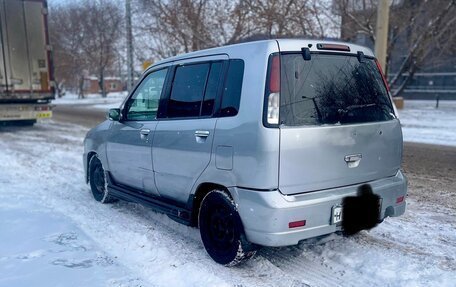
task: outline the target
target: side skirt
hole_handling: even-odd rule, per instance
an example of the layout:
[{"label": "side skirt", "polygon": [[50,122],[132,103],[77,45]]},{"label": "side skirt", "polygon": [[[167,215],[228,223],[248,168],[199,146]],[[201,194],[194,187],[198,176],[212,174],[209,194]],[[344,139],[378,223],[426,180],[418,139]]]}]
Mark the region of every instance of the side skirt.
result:
[{"label": "side skirt", "polygon": [[191,225],[191,211],[184,207],[180,207],[178,203],[171,200],[167,199],[160,198],[125,186],[116,185],[108,172],[107,179],[108,183],[107,188],[110,196],[122,200],[138,203],[151,208],[156,211],[163,213],[167,215],[172,219],[182,224],[187,225]]}]

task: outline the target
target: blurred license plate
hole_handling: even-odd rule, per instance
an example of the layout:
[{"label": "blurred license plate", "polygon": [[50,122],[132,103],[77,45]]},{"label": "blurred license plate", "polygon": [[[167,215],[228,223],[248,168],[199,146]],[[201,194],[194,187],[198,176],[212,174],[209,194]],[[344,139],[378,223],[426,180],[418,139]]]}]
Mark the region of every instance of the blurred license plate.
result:
[{"label": "blurred license plate", "polygon": [[333,205],[332,212],[332,220],[331,224],[335,224],[338,223],[342,221],[342,206],[338,205],[334,206]]},{"label": "blurred license plate", "polygon": [[41,112],[37,113],[37,119],[47,118],[51,118],[52,116],[52,111],[49,111],[45,112]]}]

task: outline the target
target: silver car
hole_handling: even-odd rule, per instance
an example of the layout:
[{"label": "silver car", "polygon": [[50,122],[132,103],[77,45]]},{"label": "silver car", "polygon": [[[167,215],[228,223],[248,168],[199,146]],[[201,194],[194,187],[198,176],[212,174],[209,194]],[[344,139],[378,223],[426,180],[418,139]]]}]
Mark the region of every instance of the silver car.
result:
[{"label": "silver car", "polygon": [[119,108],[110,110],[106,121],[89,131],[84,142],[84,166],[88,183],[96,200],[107,203],[118,199],[141,203],[167,215],[177,221],[200,229],[202,241],[208,253],[216,262],[230,266],[251,257],[259,246],[280,246],[295,245],[301,240],[340,231],[350,234],[373,227],[386,217],[404,214],[407,182],[401,170],[402,142],[401,126],[381,70],[371,50],[348,43],[308,40],[289,40],[281,39],[246,43],[193,52],[163,60],[148,68],[135,88]]}]

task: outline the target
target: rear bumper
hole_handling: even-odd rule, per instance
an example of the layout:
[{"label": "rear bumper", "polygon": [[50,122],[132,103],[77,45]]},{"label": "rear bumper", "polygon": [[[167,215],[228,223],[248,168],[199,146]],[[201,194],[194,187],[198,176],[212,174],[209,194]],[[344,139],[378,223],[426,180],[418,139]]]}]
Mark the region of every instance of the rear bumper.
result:
[{"label": "rear bumper", "polygon": [[52,117],[52,106],[48,104],[0,104],[0,121],[9,121],[32,120],[38,120]]},{"label": "rear bumper", "polygon": [[[341,224],[331,224],[332,210],[333,206],[342,204],[343,198],[347,196],[356,196],[358,185],[343,187],[289,196],[284,195],[277,191],[266,191],[262,192],[239,188],[231,188],[230,190],[238,206],[238,210],[243,223],[246,235],[249,241],[264,246],[280,246],[295,245],[301,240],[331,233],[341,230]],[[388,216],[393,217],[403,215],[406,206],[405,199],[407,191],[407,180],[400,170],[395,176],[370,182],[374,193],[382,198],[380,220]],[[289,222],[299,221],[306,220],[306,226],[289,229]],[[396,204],[396,200],[404,195],[404,200]]]}]

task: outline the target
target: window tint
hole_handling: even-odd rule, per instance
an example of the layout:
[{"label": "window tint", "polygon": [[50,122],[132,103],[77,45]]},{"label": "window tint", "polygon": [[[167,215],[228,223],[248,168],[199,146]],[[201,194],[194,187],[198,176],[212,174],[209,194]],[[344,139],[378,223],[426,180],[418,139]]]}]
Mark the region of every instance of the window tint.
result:
[{"label": "window tint", "polygon": [[144,120],[153,120],[156,118],[158,107],[158,105],[163,87],[167,72],[167,69],[163,69],[158,71],[153,72],[146,77],[141,83],[134,93],[128,100],[126,104],[126,116],[127,120],[135,120],[139,121]]},{"label": "window tint", "polygon": [[282,123],[289,126],[331,124],[346,124],[389,120],[394,118],[394,112],[386,89],[374,59],[365,58],[363,62],[359,62],[356,56],[338,55],[312,54],[311,61],[304,61],[302,54],[286,54],[281,56],[280,119]]},{"label": "window tint", "polygon": [[214,108],[215,100],[217,96],[217,93],[221,75],[223,63],[221,62],[215,62],[211,64],[210,72],[207,83],[206,88],[204,99],[201,110],[201,116],[209,116],[213,114]]},{"label": "window tint", "polygon": [[238,113],[242,88],[242,84],[244,71],[244,62],[238,59],[234,59],[229,61],[229,67],[225,84],[222,101],[221,112],[221,116],[234,116]]},{"label": "window tint", "polygon": [[208,62],[203,64],[197,64],[178,66],[176,70],[170,97],[168,104],[168,117],[195,117],[199,116],[208,74],[210,65]]}]

